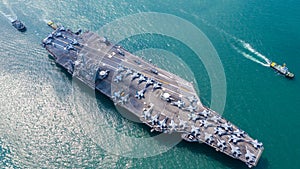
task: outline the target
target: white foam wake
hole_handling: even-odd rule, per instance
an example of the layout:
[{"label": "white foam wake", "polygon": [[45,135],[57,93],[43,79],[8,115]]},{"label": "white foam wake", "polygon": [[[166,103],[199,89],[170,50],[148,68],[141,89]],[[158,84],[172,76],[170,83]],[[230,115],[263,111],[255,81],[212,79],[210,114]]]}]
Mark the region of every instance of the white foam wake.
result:
[{"label": "white foam wake", "polygon": [[[265,56],[252,47],[249,43],[245,42],[245,41],[238,38],[233,35],[230,34],[224,30],[214,25],[213,25],[206,20],[202,18],[201,17],[202,22],[208,26],[212,27],[216,30],[223,34],[230,39],[234,41],[231,45],[236,51],[246,58],[251,60],[264,66],[268,67],[270,63],[270,60]],[[245,50],[249,53],[247,53],[242,50]]]},{"label": "white foam wake", "polygon": [[244,56],[244,57],[253,61],[266,67],[270,66],[269,65],[269,63],[264,63],[261,61],[260,61],[254,57],[238,49],[236,46],[232,45],[232,46],[236,51]]},{"label": "white foam wake", "polygon": [[10,21],[11,21],[11,22],[15,20],[11,15],[7,14],[2,11],[0,11],[0,13]]},{"label": "white foam wake", "polygon": [[256,50],[248,43],[242,40],[238,39],[239,42],[242,43],[243,47],[249,51],[254,54],[258,57],[264,60],[266,63],[270,63],[270,60],[265,56],[260,53]]},{"label": "white foam wake", "polygon": [[2,0],[3,3],[6,8],[9,12],[6,13],[0,10],[0,13],[5,17],[12,22],[13,21],[17,19],[17,17],[10,5],[8,1],[6,0]]},{"label": "white foam wake", "polygon": [[248,59],[249,59],[264,66],[269,67],[269,66],[271,62],[268,58],[259,52],[251,46],[252,45],[248,43],[243,40],[240,39],[236,37],[225,32],[225,33],[233,39],[235,40],[235,44],[236,44],[245,50],[246,50],[251,54],[244,52],[240,49],[234,45],[232,43],[231,45],[237,52],[241,54]]}]

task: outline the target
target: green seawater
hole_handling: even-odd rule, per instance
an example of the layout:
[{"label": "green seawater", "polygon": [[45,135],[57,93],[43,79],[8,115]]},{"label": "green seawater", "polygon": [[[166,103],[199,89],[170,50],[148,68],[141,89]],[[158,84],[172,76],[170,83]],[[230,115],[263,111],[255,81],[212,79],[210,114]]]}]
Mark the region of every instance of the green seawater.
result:
[{"label": "green seawater", "polygon": [[[45,25],[47,20],[54,20],[74,30],[80,28],[97,32],[105,25],[119,18],[143,12],[154,12],[174,15],[193,24],[207,36],[218,53],[225,71],[227,92],[224,112],[221,112],[224,117],[263,143],[265,149],[256,168],[267,169],[300,168],[300,125],[299,121],[300,99],[300,84],[298,76],[300,76],[300,12],[300,0],[262,0],[258,1],[218,0],[162,1],[130,0],[74,1],[42,0],[0,0],[0,115],[0,168],[190,168],[219,169],[232,168],[236,169],[247,168],[243,163],[228,157],[203,144],[191,144],[183,141],[168,151],[158,155],[146,158],[130,158],[108,152],[93,138],[104,136],[100,129],[97,133],[87,123],[102,129],[112,129],[123,135],[134,137],[152,137],[148,127],[123,118],[117,111],[109,99],[98,94],[95,99],[89,94],[89,90],[71,79],[63,70],[55,65],[41,45],[42,40],[52,30]],[[201,102],[210,107],[211,91],[209,78],[204,65],[190,48],[174,38],[156,34],[146,33],[126,38],[120,42],[128,51],[154,59],[154,63],[195,83],[196,89],[200,94]],[[289,80],[277,74],[271,69],[260,64],[265,62],[262,55],[279,63],[287,63],[288,67],[297,77],[293,80]],[[20,33],[11,26],[9,18],[17,17],[26,23],[28,29],[26,33]],[[149,56],[149,52],[141,52],[142,49],[155,48],[170,52],[171,57]],[[127,146],[128,142],[115,138],[110,142]],[[98,109],[88,109],[94,100]],[[119,31],[133,31],[131,27]],[[144,25],[133,25],[139,27],[147,25],[147,19]]]}]

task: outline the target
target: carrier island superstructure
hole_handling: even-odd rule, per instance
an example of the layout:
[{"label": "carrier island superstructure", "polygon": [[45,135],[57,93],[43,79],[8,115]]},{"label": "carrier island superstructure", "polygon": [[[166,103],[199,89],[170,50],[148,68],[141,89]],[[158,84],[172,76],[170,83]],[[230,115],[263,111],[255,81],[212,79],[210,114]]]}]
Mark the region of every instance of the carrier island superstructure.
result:
[{"label": "carrier island superstructure", "polygon": [[52,23],[48,24],[55,30],[42,41],[43,45],[54,59],[56,63],[66,69],[73,77],[78,79],[91,88],[99,91],[108,97],[117,105],[127,110],[138,118],[143,123],[147,125],[153,130],[166,133],[179,132],[184,140],[191,142],[199,142],[204,143],[227,155],[240,160],[246,163],[250,167],[256,166],[263,151],[263,144],[252,138],[245,132],[223,118],[216,112],[202,105],[192,84],[176,75],[159,68],[148,62],[132,54],[119,45],[113,44],[106,38],[89,31],[82,33],[80,31],[74,32],[61,26],[57,26]]}]

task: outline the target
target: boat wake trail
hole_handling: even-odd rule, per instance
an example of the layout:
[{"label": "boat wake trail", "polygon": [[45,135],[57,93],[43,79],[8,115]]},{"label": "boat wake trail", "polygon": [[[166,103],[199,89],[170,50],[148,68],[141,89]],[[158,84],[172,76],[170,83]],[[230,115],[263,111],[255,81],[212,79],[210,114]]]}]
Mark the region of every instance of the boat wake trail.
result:
[{"label": "boat wake trail", "polygon": [[249,59],[257,63],[263,65],[261,66],[269,67],[269,61],[265,61],[267,62],[265,63],[257,59],[251,55],[247,54],[247,53],[240,50],[235,46],[233,45],[231,45],[233,49],[235,49],[238,53],[242,54],[245,58]]},{"label": "boat wake trail", "polygon": [[11,22],[15,20],[14,18],[17,18],[12,16],[8,14],[7,14],[2,11],[0,11],[0,13],[10,21],[11,21]]},{"label": "boat wake trail", "polygon": [[[262,65],[262,66],[269,67],[270,63],[270,61],[267,57],[260,53],[255,49],[248,43],[242,40],[235,37],[232,38],[235,39],[237,46],[233,44],[231,44],[232,48],[236,50],[239,53],[246,58],[251,60]],[[237,47],[238,46],[242,47],[243,50],[247,50],[245,51],[243,51]]]},{"label": "boat wake trail", "polygon": [[6,12],[4,12],[1,8],[0,13],[5,17],[11,22],[17,19],[17,17],[13,10],[12,9],[10,5],[7,1],[8,0],[2,0],[2,2],[4,6]]},{"label": "boat wake trail", "polygon": [[255,62],[263,66],[268,67],[269,67],[270,63],[270,60],[265,56],[252,47],[251,44],[248,43],[230,34],[224,30],[213,25],[204,19],[202,17],[202,22],[208,26],[212,27],[230,39],[231,43],[231,47],[237,52],[239,53],[246,58]]}]

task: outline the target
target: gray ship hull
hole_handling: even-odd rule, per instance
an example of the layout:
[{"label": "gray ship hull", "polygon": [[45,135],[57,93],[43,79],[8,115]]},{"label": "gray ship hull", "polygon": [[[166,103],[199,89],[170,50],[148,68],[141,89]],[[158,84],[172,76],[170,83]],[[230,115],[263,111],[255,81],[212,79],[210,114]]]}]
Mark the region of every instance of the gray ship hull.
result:
[{"label": "gray ship hull", "polygon": [[125,110],[139,120],[158,132],[170,133],[175,132],[180,133],[183,139],[190,142],[198,142],[205,143],[217,150],[244,162],[250,167],[255,166],[258,162],[263,150],[262,144],[252,138],[246,133],[220,116],[218,113],[202,105],[192,84],[178,76],[161,69],[147,62],[125,50],[120,46],[112,44],[105,38],[89,31],[81,34],[77,34],[60,26],[46,38],[43,41],[43,45],[55,60],[55,62],[67,70],[74,78],[78,79],[91,88],[99,91],[110,98],[114,102],[116,106]]}]

